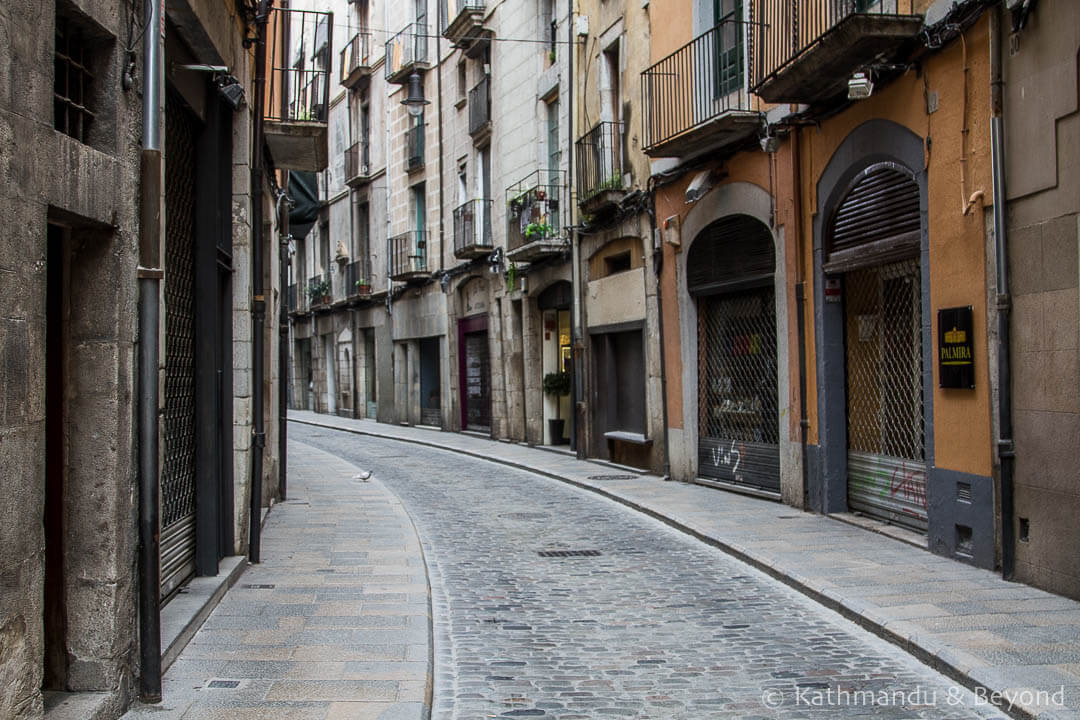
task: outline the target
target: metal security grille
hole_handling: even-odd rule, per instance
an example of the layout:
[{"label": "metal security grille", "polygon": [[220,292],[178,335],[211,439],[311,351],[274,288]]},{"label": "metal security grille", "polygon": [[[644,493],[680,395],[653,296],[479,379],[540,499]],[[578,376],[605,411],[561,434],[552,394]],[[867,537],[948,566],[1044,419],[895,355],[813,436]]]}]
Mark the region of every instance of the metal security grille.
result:
[{"label": "metal security grille", "polygon": [[779,492],[778,407],[776,333],[774,291],[771,286],[745,291],[739,294],[704,297],[699,302],[699,475]]},{"label": "metal security grille", "polygon": [[96,115],[90,108],[94,78],[90,69],[91,59],[87,39],[67,18],[57,17],[56,22],[54,66],[54,126],[60,131],[82,142],[86,142]]},{"label": "metal security grille", "polygon": [[165,176],[166,215],[165,338],[165,406],[163,422],[164,454],[161,477],[161,596],[166,599],[194,570],[195,530],[195,367],[193,292],[193,267],[195,156],[196,120],[171,89],[166,100],[166,145],[168,159]]},{"label": "metal security grille", "polygon": [[919,260],[913,259],[850,272],[845,277],[845,308],[848,462],[848,499],[851,507],[876,517],[926,531],[925,429],[923,416],[921,290]]},{"label": "metal security grille", "polygon": [[489,430],[491,423],[491,399],[489,353],[487,331],[473,333],[464,335],[466,360],[465,376],[466,384],[465,392],[467,429],[476,430]]}]

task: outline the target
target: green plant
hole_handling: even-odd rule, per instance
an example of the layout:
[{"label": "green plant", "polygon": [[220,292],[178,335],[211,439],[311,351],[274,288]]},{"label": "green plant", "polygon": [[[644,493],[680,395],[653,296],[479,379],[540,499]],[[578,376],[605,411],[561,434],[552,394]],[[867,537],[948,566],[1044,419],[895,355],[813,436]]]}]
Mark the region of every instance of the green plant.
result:
[{"label": "green plant", "polygon": [[330,294],[330,282],[326,279],[314,282],[308,285],[307,292],[310,300],[315,301],[327,296]]},{"label": "green plant", "polygon": [[369,282],[364,278],[360,278],[355,281],[355,285],[357,289],[365,288],[369,288]]},{"label": "green plant", "polygon": [[517,268],[515,263],[511,262],[506,274],[506,293],[512,293],[516,286],[517,276]]},{"label": "green plant", "polygon": [[601,182],[598,187],[598,191],[613,190],[617,190],[622,189],[622,177],[621,173],[616,172],[611,175],[611,177]]},{"label": "green plant", "polygon": [[545,237],[550,237],[553,233],[553,229],[551,225],[544,223],[529,223],[526,227],[524,233],[526,241],[531,241]]},{"label": "green plant", "polygon": [[553,50],[549,50],[548,55],[549,63],[554,64],[556,60],[556,54],[555,50],[551,49]]},{"label": "green plant", "polygon": [[543,390],[547,395],[564,396],[570,393],[570,375],[566,372],[553,372],[545,375],[542,382]]}]

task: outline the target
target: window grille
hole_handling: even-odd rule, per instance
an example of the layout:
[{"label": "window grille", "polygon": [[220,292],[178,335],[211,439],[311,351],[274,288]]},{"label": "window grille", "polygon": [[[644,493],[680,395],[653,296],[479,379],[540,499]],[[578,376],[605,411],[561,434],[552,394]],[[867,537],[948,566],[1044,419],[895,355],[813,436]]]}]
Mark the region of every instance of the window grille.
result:
[{"label": "window grille", "polygon": [[96,114],[89,108],[94,76],[90,68],[91,62],[90,51],[85,36],[66,18],[56,17],[54,68],[54,128],[86,144]]}]

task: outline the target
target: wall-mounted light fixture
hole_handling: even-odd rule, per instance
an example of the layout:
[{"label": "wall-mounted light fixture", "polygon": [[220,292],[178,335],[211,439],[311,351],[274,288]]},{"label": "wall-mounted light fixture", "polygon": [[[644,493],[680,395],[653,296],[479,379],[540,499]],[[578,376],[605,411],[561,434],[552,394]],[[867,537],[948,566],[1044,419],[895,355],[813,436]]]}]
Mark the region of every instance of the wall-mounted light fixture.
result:
[{"label": "wall-mounted light fixture", "polygon": [[848,82],[848,100],[864,99],[871,96],[873,89],[873,83],[869,72],[856,72]]},{"label": "wall-mounted light fixture", "polygon": [[415,71],[409,75],[407,97],[400,103],[405,105],[410,116],[415,117],[420,116],[423,111],[425,106],[431,103],[425,99],[420,74]]}]

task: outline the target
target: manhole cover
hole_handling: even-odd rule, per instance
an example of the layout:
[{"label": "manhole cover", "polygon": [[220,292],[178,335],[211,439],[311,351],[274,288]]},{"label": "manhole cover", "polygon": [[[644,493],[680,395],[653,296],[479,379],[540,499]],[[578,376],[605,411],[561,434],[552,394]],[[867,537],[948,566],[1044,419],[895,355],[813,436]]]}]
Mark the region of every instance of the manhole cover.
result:
[{"label": "manhole cover", "polygon": [[537,512],[516,512],[514,513],[508,513],[500,515],[501,518],[512,520],[521,520],[525,521],[536,520],[542,520],[547,519],[551,516],[547,513]]},{"label": "manhole cover", "polygon": [[626,474],[609,474],[607,475],[596,475],[587,477],[589,480],[598,481],[631,480],[638,479],[638,476]]},{"label": "manhole cover", "polygon": [[234,689],[239,687],[240,682],[237,680],[212,680],[207,684],[207,688],[212,689]]},{"label": "manhole cover", "polygon": [[591,557],[600,556],[601,552],[597,550],[550,550],[548,551],[539,551],[538,554],[541,557],[556,557],[560,558],[573,557]]}]

